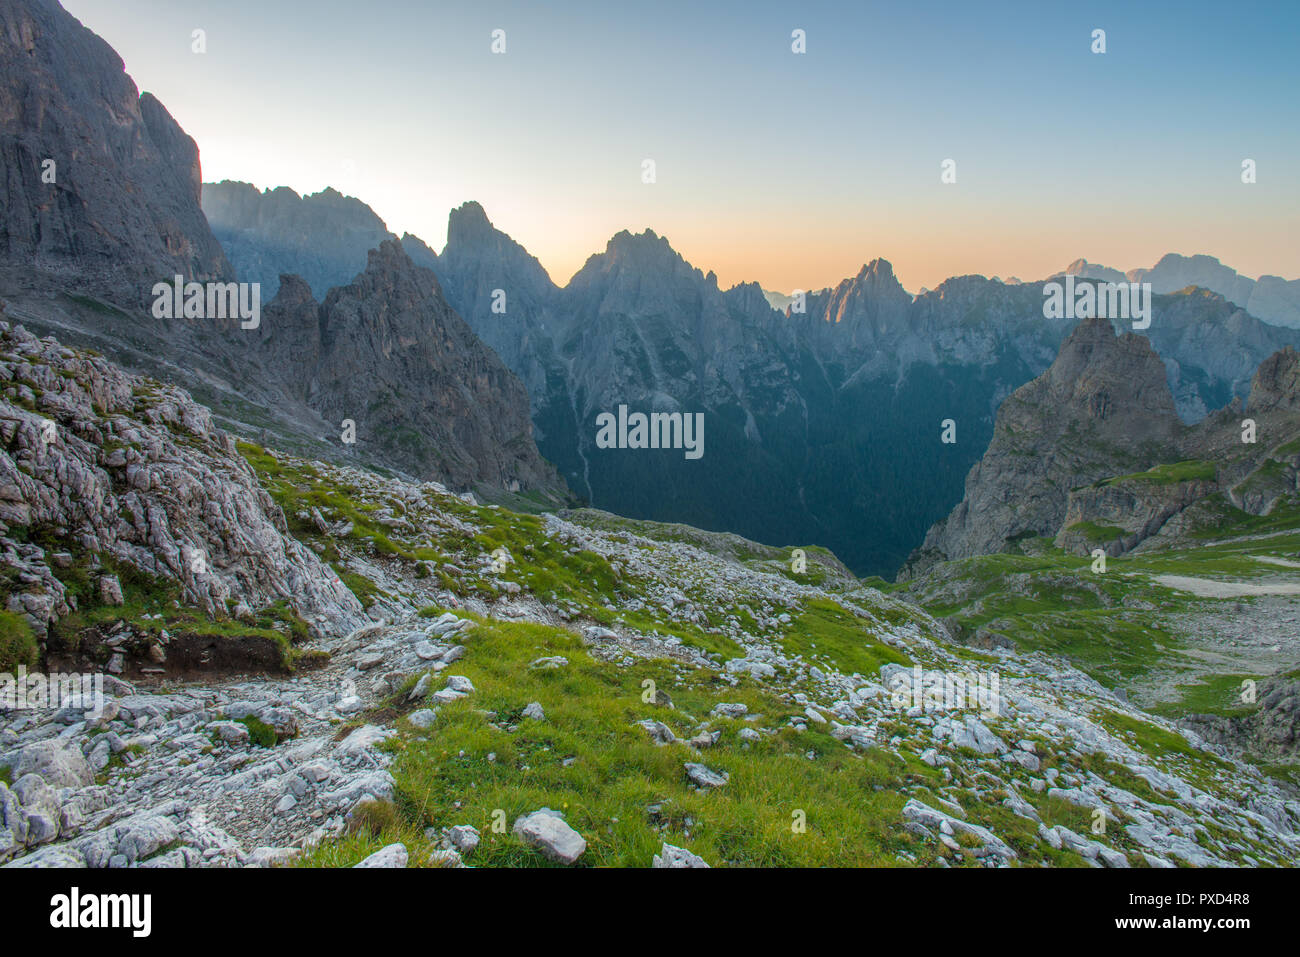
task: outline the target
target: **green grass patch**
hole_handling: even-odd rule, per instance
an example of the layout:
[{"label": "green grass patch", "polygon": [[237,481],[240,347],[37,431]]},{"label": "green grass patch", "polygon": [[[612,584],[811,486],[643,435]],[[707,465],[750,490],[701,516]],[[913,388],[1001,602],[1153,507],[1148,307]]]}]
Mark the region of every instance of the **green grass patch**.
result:
[{"label": "green grass patch", "polygon": [[793,621],[782,637],[782,644],[787,654],[798,655],[811,662],[821,662],[845,674],[876,675],[882,665],[891,663],[911,666],[912,662],[907,656],[873,637],[874,623],[855,616],[833,601],[822,599],[813,599],[806,602],[803,611]]},{"label": "green grass patch", "polygon": [[[927,862],[935,853],[901,830],[902,789],[928,780],[901,758],[877,750],[857,754],[820,731],[799,734],[784,724],[798,710],[747,681],[737,688],[719,683],[710,671],[680,675],[670,661],[650,661],[623,668],[593,660],[574,634],[544,626],[480,619],[470,655],[455,669],[473,681],[476,692],[441,709],[435,725],[426,731],[407,730],[392,744],[399,819],[318,848],[299,863],[344,867],[397,839],[417,855],[429,852],[422,829],[464,823],[478,827],[484,839],[471,862],[480,866],[552,866],[508,831],[515,818],[544,806],[560,811],[589,844],[581,866],[647,866],[664,841],[691,849],[715,866],[864,866],[897,864],[900,851]],[[745,749],[735,736],[745,722],[714,719],[709,724],[723,733],[718,746],[698,754],[680,745],[657,747],[635,722],[648,717],[667,723],[679,737],[690,736],[714,704],[737,700],[762,717],[756,726],[782,729]],[[691,789],[683,771],[688,760],[731,774],[727,786],[705,793]],[[571,664],[558,670],[529,670],[528,663],[542,655],[565,655]],[[648,680],[672,696],[674,709],[644,703]],[[532,700],[543,704],[546,722],[523,721],[517,715]],[[806,832],[794,826],[806,816]]]},{"label": "green grass patch", "polygon": [[1106,487],[1125,482],[1140,482],[1158,485],[1168,485],[1188,481],[1214,481],[1217,474],[1217,469],[1214,463],[1197,460],[1184,460],[1179,462],[1158,465],[1146,471],[1111,478],[1096,483],[1094,487]]},{"label": "green grass patch", "polygon": [[38,646],[33,630],[25,618],[17,613],[9,611],[0,611],[0,672],[16,673],[18,666],[34,667],[38,660]]}]

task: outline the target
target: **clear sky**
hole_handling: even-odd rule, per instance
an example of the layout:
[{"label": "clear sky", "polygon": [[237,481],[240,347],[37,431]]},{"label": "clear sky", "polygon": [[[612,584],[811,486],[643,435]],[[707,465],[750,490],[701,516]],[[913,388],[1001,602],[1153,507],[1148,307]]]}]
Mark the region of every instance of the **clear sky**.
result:
[{"label": "clear sky", "polygon": [[[155,93],[200,145],[205,180],[235,179],[308,193],[329,185],[369,203],[395,232],[411,231],[441,250],[449,208],[478,199],[496,225],[527,247],[561,285],[618,230],[653,228],[697,267],[716,270],[723,285],[752,280],[782,291],[832,285],[875,257],[887,258],[912,292],[965,272],[1040,279],[1079,257],[1123,269],[1152,265],[1164,252],[1208,253],[1248,275],[1300,276],[1300,2],[989,2],[631,2],[358,0],[62,0],[66,8],[116,48],[139,87]],[[1241,162],[1256,160],[1258,183],[1241,184]],[[191,53],[191,32],[206,30],[207,53]],[[941,162],[956,160],[957,183],[941,183]],[[1105,29],[1107,53],[1091,53],[1092,30]],[[641,183],[642,160],[656,161],[657,183]],[[506,32],[506,54],[491,53],[491,32]],[[807,53],[790,50],[794,29],[806,30]]]}]

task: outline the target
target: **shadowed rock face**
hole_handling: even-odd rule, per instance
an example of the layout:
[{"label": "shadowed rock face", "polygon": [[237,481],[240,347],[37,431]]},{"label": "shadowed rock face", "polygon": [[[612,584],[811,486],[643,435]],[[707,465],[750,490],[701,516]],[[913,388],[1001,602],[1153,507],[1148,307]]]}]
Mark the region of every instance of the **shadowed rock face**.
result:
[{"label": "shadowed rock face", "polygon": [[1261,681],[1258,690],[1259,707],[1250,715],[1229,717],[1194,713],[1178,723],[1183,726],[1192,729],[1210,742],[1233,749],[1240,749],[1268,761],[1291,760],[1300,748],[1300,680],[1283,675]]},{"label": "shadowed rock face", "polygon": [[318,305],[303,280],[287,275],[275,300],[269,305],[258,338],[244,340],[244,347],[285,390],[332,422],[355,421],[358,443],[413,474],[440,478],[457,488],[485,484],[501,488],[558,489],[563,484],[537,451],[528,414],[528,398],[520,382],[445,301],[433,272],[415,265],[397,241],[387,241],[370,253],[367,268],[348,285],[336,288]]},{"label": "shadowed rock face", "polygon": [[229,181],[202,186],[202,209],[242,281],[261,283],[264,299],[275,297],[281,274],[294,274],[304,278],[317,298],[324,297],[333,286],[342,284],[365,266],[368,251],[395,237],[369,207],[330,188],[304,197],[285,187],[260,192],[250,184]]},{"label": "shadowed rock face", "polygon": [[1263,362],[1252,381],[1252,386],[1245,410],[1252,415],[1300,413],[1300,354],[1294,348],[1288,347],[1271,356]]},{"label": "shadowed rock face", "polygon": [[[197,147],[151,94],[140,95],[114,50],[51,0],[0,0],[0,266],[33,266],[74,277],[84,286],[111,291],[126,302],[144,302],[154,281],[179,273],[193,279],[233,278],[233,272],[198,206],[201,181]],[[42,182],[45,170],[52,171],[54,182]]]}]

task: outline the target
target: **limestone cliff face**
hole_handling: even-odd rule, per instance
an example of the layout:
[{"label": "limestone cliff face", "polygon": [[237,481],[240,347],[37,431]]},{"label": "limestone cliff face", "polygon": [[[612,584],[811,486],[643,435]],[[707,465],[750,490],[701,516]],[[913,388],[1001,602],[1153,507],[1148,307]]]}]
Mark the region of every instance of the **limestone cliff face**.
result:
[{"label": "limestone cliff face", "polygon": [[1064,550],[1077,554],[1088,554],[1099,547],[1111,555],[1119,555],[1132,550],[1160,533],[1172,519],[1197,502],[1218,491],[1220,487],[1216,479],[1212,476],[1159,483],[1142,477],[1119,478],[1076,488],[1069,492],[1065,516],[1053,542]]},{"label": "limestone cliff face", "polygon": [[81,285],[113,292],[121,301],[144,302],[154,281],[179,273],[193,279],[232,278],[232,269],[203,216],[198,202],[201,180],[197,147],[151,94],[140,95],[114,50],[51,0],[0,0],[0,267],[34,267],[75,278]]},{"label": "limestone cliff face", "polygon": [[1300,413],[1300,352],[1288,347],[1275,353],[1262,363],[1252,380],[1251,391],[1244,408],[1248,414],[1258,416],[1286,416]]},{"label": "limestone cliff face", "polygon": [[416,475],[440,480],[454,487],[488,486],[559,491],[563,484],[537,451],[528,414],[528,397],[519,381],[444,300],[435,274],[414,264],[397,241],[386,241],[369,254],[367,268],[350,283],[336,288],[318,305],[301,278],[285,276],[278,295],[268,307],[258,338],[247,340],[247,352],[293,396],[336,424],[350,418],[355,423],[357,446]]}]

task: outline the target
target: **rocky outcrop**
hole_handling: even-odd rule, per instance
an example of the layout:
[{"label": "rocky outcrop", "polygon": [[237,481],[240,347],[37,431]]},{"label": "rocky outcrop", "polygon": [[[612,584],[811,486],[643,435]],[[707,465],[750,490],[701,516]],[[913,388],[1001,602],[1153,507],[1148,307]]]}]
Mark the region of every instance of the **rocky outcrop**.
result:
[{"label": "rocky outcrop", "polygon": [[899,576],[911,579],[937,562],[1008,550],[1020,538],[1052,536],[1057,546],[1082,555],[1098,547],[1113,555],[1183,537],[1215,518],[1196,506],[1222,492],[1227,504],[1255,515],[1268,515],[1280,500],[1300,501],[1300,357],[1290,346],[1264,359],[1252,379],[1250,394],[1189,427],[1178,421],[1160,362],[1145,339],[1130,334],[1116,338],[1106,320],[1084,320],[1068,340],[1050,370],[1009,397],[999,411],[994,437],[984,457],[968,474],[965,498],[944,521],[935,524]]},{"label": "rocky outcrop", "polygon": [[242,282],[261,282],[263,302],[275,297],[282,273],[302,276],[317,298],[323,298],[333,287],[345,284],[366,266],[368,252],[387,240],[396,238],[369,206],[330,188],[303,197],[285,186],[260,192],[248,183],[226,181],[202,185],[202,210]]},{"label": "rocky outcrop", "polygon": [[1300,755],[1300,678],[1294,675],[1280,675],[1259,682],[1256,692],[1258,706],[1245,715],[1229,716],[1199,714],[1187,716],[1180,724],[1193,730],[1211,743],[1240,752],[1245,752],[1264,762],[1294,763]]},{"label": "rocky outcrop", "polygon": [[208,410],[177,389],[126,374],[101,358],[81,354],[0,322],[0,564],[20,585],[7,593],[9,610],[22,614],[41,638],[55,621],[78,608],[78,598],[66,583],[70,570],[95,584],[96,593],[79,600],[121,605],[120,570],[177,586],[180,600],[213,618],[226,618],[237,605],[253,611],[284,601],[317,630],[346,629],[359,618],[360,604],[329,568],[288,534],[285,516],[261,487],[229,436],[214,427]]},{"label": "rocky outcrop", "polygon": [[1262,363],[1253,378],[1250,393],[1244,410],[1248,415],[1289,417],[1300,413],[1300,354],[1293,347],[1287,347],[1272,355]]},{"label": "rocky outcrop", "polygon": [[1100,547],[1110,555],[1119,555],[1131,550],[1159,533],[1174,516],[1220,489],[1212,478],[1161,482],[1138,476],[1109,480],[1073,489],[1069,493],[1065,514],[1054,543],[1070,553],[1085,555]]},{"label": "rocky outcrop", "polygon": [[145,302],[154,281],[179,273],[194,279],[231,278],[232,270],[198,206],[201,180],[197,147],[151,94],[140,94],[113,49],[51,0],[0,0],[0,267],[35,268],[71,279],[84,288],[102,289],[129,303]]},{"label": "rocky outcrop", "polygon": [[999,409],[993,438],[985,455],[966,477],[966,496],[950,515],[930,530],[918,555],[914,556],[911,571],[937,559],[957,559],[1003,550],[1010,541],[1023,537],[1055,535],[1065,519],[1071,489],[1119,474],[1141,471],[1169,459],[1182,434],[1161,361],[1145,338],[1130,333],[1117,337],[1108,319],[1091,319],[1080,322],[1047,372],[1010,395]]},{"label": "rocky outcrop", "polygon": [[533,439],[526,392],[515,376],[444,300],[435,274],[414,264],[398,242],[390,239],[369,253],[367,268],[347,285],[336,288],[318,305],[303,279],[286,276],[255,337],[241,340],[249,356],[289,394],[343,429],[345,419],[354,422],[356,447],[416,475],[430,477],[462,489],[483,485],[515,491],[538,490],[560,494],[564,484],[540,455]]}]

